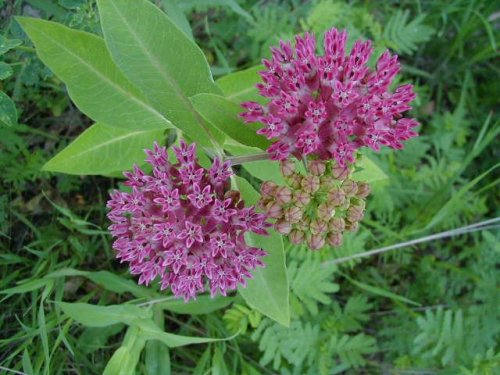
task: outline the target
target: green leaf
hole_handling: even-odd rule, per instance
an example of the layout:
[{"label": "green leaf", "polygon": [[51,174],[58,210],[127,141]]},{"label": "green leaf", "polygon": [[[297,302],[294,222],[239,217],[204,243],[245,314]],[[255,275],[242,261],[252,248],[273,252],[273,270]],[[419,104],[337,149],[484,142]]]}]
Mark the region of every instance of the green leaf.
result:
[{"label": "green leaf", "polygon": [[58,302],[57,305],[71,318],[88,327],[103,327],[118,323],[130,324],[138,319],[147,319],[152,317],[152,311],[133,305],[119,305],[101,306],[82,303],[72,303]]},{"label": "green leaf", "polygon": [[234,298],[219,296],[213,298],[208,295],[201,295],[203,296],[198,296],[196,300],[193,300],[186,303],[181,299],[177,299],[156,304],[158,307],[180,314],[187,314],[192,315],[207,314],[224,308],[233,302]]},{"label": "green leaf", "polygon": [[376,181],[383,180],[388,178],[387,176],[372,160],[365,156],[363,156],[357,160],[355,167],[356,167],[355,171],[352,176],[353,181],[361,181],[369,183]]},{"label": "green leaf", "polygon": [[228,338],[220,339],[210,338],[194,337],[184,336],[168,333],[163,331],[150,319],[140,319],[133,322],[133,326],[138,328],[140,333],[140,337],[146,340],[158,340],[162,342],[170,348],[173,348],[193,344],[202,343],[213,342],[232,339],[234,336]]},{"label": "green leaf", "polygon": [[188,98],[202,92],[219,94],[220,91],[213,81],[208,64],[202,52],[161,10],[146,0],[99,0],[98,4],[104,36],[108,47],[114,60],[130,80],[140,88],[151,102],[178,128],[185,133],[194,141],[206,147],[213,147],[207,134],[214,138],[213,131],[196,112]]},{"label": "green leaf", "polygon": [[135,369],[137,366],[142,351],[146,343],[145,339],[141,337],[139,329],[132,325],[127,331],[122,345],[113,355],[107,365],[102,375],[132,375],[136,374]]},{"label": "green leaf", "polygon": [[[263,181],[271,180],[280,185],[285,185],[285,182],[281,173],[278,161],[270,160],[262,160],[256,161],[246,162],[241,166],[253,176]],[[224,145],[225,150],[229,151],[233,156],[241,156],[262,153],[261,149],[240,145],[230,144],[228,143]]]},{"label": "green leaf", "polygon": [[13,71],[12,66],[4,62],[0,61],[0,80],[3,80],[9,77],[13,74]]},{"label": "green leaf", "polygon": [[242,111],[241,106],[232,102],[221,96],[203,93],[194,96],[190,98],[193,105],[200,115],[205,119],[213,126],[223,132],[236,141],[244,145],[256,147],[263,149],[267,149],[272,143],[262,136],[255,133],[261,126],[256,127],[251,124],[244,124],[239,115]]},{"label": "green leaf", "polygon": [[264,70],[263,66],[259,65],[248,69],[226,75],[220,78],[216,82],[222,90],[227,99],[239,103],[246,101],[255,101],[262,104],[267,103],[268,99],[260,95],[255,85],[261,81],[261,77],[257,73]]},{"label": "green leaf", "polygon": [[373,294],[378,295],[397,301],[417,306],[421,306],[421,304],[399,295],[389,291],[367,284],[352,279],[346,275],[342,274],[347,280],[357,287],[366,291]]},{"label": "green leaf", "polygon": [[16,107],[12,99],[4,93],[0,91],[0,127],[5,126],[9,127],[17,125],[17,112]]},{"label": "green leaf", "polygon": [[4,54],[10,50],[22,44],[22,41],[17,39],[12,39],[10,40],[1,35],[0,36],[0,55]]},{"label": "green leaf", "polygon": [[137,130],[133,131],[111,127],[98,123],[96,123],[86,130],[68,146],[45,164],[42,170],[72,174],[88,175],[105,174],[116,171],[121,171],[130,169],[134,163],[140,163],[145,159],[144,148],[150,148],[155,140],[160,141],[163,137],[163,130]]},{"label": "green leaf", "polygon": [[[285,257],[282,236],[270,229],[270,236],[264,236],[251,234],[246,237],[247,244],[251,246],[261,248],[269,254],[264,257],[265,268],[259,268],[253,272],[253,278],[247,281],[247,287],[239,287],[239,291],[249,306],[259,311],[270,318],[283,325],[288,326],[290,322],[288,278],[285,263]],[[235,176],[233,180],[239,189],[243,198],[247,204],[253,204],[258,200],[259,195],[247,181],[239,177]]]},{"label": "green leaf", "polygon": [[132,85],[118,69],[111,59],[103,40],[95,35],[71,29],[56,23],[32,18],[16,17],[18,21],[34,43],[39,57],[67,86],[69,95],[81,111],[96,121],[121,128],[147,130],[168,128],[172,126],[167,119],[151,106],[137,88]]},{"label": "green leaf", "polygon": [[146,375],[171,375],[171,370],[170,357],[168,347],[161,342],[155,341],[150,341],[146,343],[145,356],[145,365]]}]

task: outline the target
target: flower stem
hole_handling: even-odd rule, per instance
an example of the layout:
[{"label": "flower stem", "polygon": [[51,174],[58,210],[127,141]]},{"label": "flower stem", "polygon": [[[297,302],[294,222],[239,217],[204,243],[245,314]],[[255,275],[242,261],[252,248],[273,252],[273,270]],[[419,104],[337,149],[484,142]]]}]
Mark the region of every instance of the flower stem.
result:
[{"label": "flower stem", "polygon": [[240,165],[245,163],[257,161],[268,160],[270,159],[270,155],[267,153],[258,153],[260,154],[255,154],[240,156],[230,156],[225,158],[225,161],[230,161],[232,166],[233,165]]}]

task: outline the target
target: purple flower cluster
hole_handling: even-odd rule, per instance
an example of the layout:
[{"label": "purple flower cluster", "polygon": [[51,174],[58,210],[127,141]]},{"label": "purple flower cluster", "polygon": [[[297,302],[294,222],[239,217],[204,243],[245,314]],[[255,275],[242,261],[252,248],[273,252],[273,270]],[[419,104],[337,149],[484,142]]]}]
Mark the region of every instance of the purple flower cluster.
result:
[{"label": "purple flower cluster", "polygon": [[254,207],[245,207],[237,191],[228,191],[231,172],[229,163],[215,159],[209,170],[200,166],[195,155],[195,144],[188,145],[182,141],[180,147],[174,149],[178,162],[171,165],[165,148],[155,143],[153,150],[144,150],[149,157],[145,160],[153,167],[152,174],[146,174],[136,165],[132,172],[123,173],[127,178],[125,184],[133,190],[129,193],[115,190],[107,204],[110,211],[107,216],[113,223],[109,228],[115,239],[113,246],[121,262],[129,262],[131,273],[139,276],[139,284],[148,284],[159,276],[162,290],[170,286],[175,296],[183,296],[186,301],[205,291],[207,283],[212,296],[220,292],[223,296],[239,284],[245,285],[245,279],[252,277],[250,271],[264,265],[261,259],[266,253],[261,249],[248,246],[243,238],[246,232],[266,234],[265,228],[269,226],[264,215],[256,212]]},{"label": "purple flower cluster", "polygon": [[247,110],[240,115],[248,122],[260,122],[265,126],[257,132],[271,139],[278,139],[267,149],[273,160],[284,160],[291,154],[300,159],[304,155],[315,155],[323,160],[334,159],[342,166],[354,162],[356,150],[364,145],[378,151],[382,145],[398,149],[403,147],[401,142],[417,135],[412,129],[419,124],[414,119],[402,118],[402,113],[410,109],[409,103],[415,98],[412,85],[403,85],[390,92],[389,86],[400,69],[397,56],[385,51],[377,61],[375,70],[368,68],[367,63],[373,51],[370,41],[357,40],[349,54],[345,54],[347,33],[334,28],[325,33],[323,56],[316,56],[316,41],[313,35],[306,33],[304,37],[296,36],[295,48],[288,42],[280,41],[280,48],[272,48],[272,60],[262,60],[267,70],[260,72],[263,82],[256,85],[261,95],[271,100],[266,106],[253,102],[246,102],[241,105]]}]

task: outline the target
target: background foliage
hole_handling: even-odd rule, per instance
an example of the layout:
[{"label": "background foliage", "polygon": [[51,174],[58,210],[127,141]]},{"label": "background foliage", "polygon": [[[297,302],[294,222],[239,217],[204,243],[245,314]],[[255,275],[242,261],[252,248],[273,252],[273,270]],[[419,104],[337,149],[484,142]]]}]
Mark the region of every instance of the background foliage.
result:
[{"label": "background foliage", "polygon": [[[95,2],[82,0],[0,0],[0,168],[2,175],[0,183],[0,366],[29,374],[100,374],[122,365],[139,374],[181,373],[248,374],[276,373],[289,374],[381,373],[402,374],[493,374],[500,368],[498,294],[499,235],[495,228],[391,252],[364,260],[354,260],[331,267],[320,263],[498,216],[498,96],[500,80],[497,45],[500,15],[494,1],[480,0],[371,2],[322,0],[308,1],[165,0],[154,2],[184,25],[183,31],[199,43],[215,77],[257,65],[269,52],[268,47],[305,29],[319,33],[333,26],[350,30],[351,40],[361,37],[373,39],[379,51],[387,47],[398,52],[403,65],[402,81],[414,83],[419,96],[412,114],[422,123],[421,136],[410,141],[404,151],[369,155],[389,177],[374,184],[374,192],[368,201],[369,212],[359,232],[349,237],[341,249],[313,253],[303,248],[286,245],[291,313],[290,327],[285,327],[251,309],[240,296],[212,300],[202,298],[187,305],[168,298],[144,308],[134,307],[162,297],[155,290],[136,286],[123,266],[113,260],[105,215],[106,192],[118,181],[102,177],[81,177],[40,171],[45,163],[91,124],[73,105],[63,84],[36,56],[32,45],[13,17],[19,15],[50,19],[74,28],[102,35]],[[233,339],[188,346],[185,336],[226,338],[239,332]],[[254,174],[251,164],[242,173]],[[116,154],[116,170],[123,169]],[[100,127],[103,137],[110,132]]]}]

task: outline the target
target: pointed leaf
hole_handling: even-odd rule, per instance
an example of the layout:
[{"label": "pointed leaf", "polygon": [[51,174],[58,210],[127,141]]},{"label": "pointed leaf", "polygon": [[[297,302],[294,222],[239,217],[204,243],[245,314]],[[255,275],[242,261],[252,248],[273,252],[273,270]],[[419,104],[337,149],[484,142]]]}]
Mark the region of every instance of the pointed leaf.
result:
[{"label": "pointed leaf", "polygon": [[80,31],[73,30],[57,23],[33,18],[17,17],[17,20],[34,43],[39,57],[66,85],[70,96],[80,110],[97,122],[101,122],[121,128],[147,130],[172,127],[168,120],[149,104],[137,88],[132,85],[118,69],[111,59],[103,40],[95,35]]},{"label": "pointed leaf", "polygon": [[227,99],[239,103],[246,101],[255,101],[263,104],[268,102],[268,99],[260,95],[255,85],[263,80],[257,73],[264,70],[263,66],[259,65],[248,69],[229,74],[220,78],[216,82],[222,90]]},{"label": "pointed leaf", "polygon": [[[253,279],[248,280],[246,287],[240,287],[238,290],[248,304],[248,305],[281,324],[288,327],[290,322],[289,299],[289,290],[282,236],[270,229],[270,236],[264,236],[251,234],[245,238],[249,245],[261,248],[269,254],[264,257],[265,268],[259,268],[253,272]],[[247,181],[239,177],[233,177],[233,181],[240,191],[244,200],[248,204],[255,204],[259,197],[259,195]]]},{"label": "pointed leaf", "polygon": [[269,147],[271,143],[263,136],[256,134],[256,131],[262,126],[253,126],[256,124],[245,124],[239,116],[243,110],[240,105],[234,103],[219,95],[201,93],[190,98],[191,101],[198,113],[204,118],[213,126],[217,128],[236,141],[244,145],[265,149]]},{"label": "pointed leaf", "polygon": [[106,126],[102,124],[96,123],[86,130],[68,146],[43,166],[43,170],[73,174],[89,175],[104,174],[116,171],[121,171],[130,169],[134,163],[142,162],[145,158],[143,148],[150,148],[155,140],[161,140],[163,137],[163,130],[137,130],[133,131]]},{"label": "pointed leaf", "polygon": [[9,96],[4,93],[0,91],[0,127],[5,126],[9,127],[17,125],[17,112],[16,107],[13,101]]},{"label": "pointed leaf", "polygon": [[149,100],[178,128],[185,133],[194,141],[211,148],[213,145],[207,135],[214,131],[195,111],[188,97],[204,92],[219,94],[220,90],[214,83],[207,63],[201,50],[159,9],[148,0],[99,0],[98,4],[104,36],[108,47],[114,60],[127,77],[142,90]]}]

